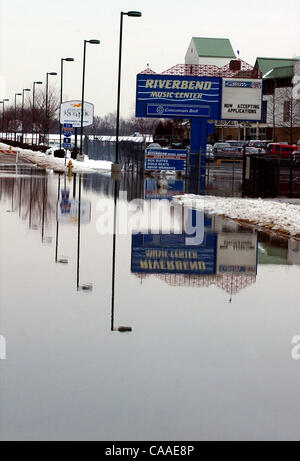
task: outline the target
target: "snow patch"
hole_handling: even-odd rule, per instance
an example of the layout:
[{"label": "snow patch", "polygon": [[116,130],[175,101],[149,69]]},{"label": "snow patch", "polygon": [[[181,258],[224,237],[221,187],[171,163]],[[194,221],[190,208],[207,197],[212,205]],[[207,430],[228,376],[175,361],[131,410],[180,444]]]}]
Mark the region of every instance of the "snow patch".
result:
[{"label": "snow patch", "polygon": [[[60,158],[54,157],[53,153],[53,149],[48,149],[47,153],[37,151],[33,151],[29,149],[14,148],[12,149],[17,151],[19,159],[25,159],[30,161],[36,165],[42,168],[59,172],[66,172],[68,169],[67,165],[71,160],[72,164],[72,171],[77,173],[78,172],[85,172],[104,171],[111,170],[111,166],[112,162],[108,161],[100,160],[92,160],[87,157],[86,156],[83,162],[71,159],[69,156],[66,160],[66,166],[65,163],[65,158]],[[9,149],[9,145],[0,142],[0,149]],[[11,153],[12,156],[16,154]]]},{"label": "snow patch", "polygon": [[199,209],[201,209],[210,214],[221,215],[225,217],[249,224],[255,225],[262,228],[298,238],[300,238],[300,205],[279,201],[264,199],[251,199],[226,197],[206,196],[202,196],[190,194],[173,196],[173,198],[176,202]]}]

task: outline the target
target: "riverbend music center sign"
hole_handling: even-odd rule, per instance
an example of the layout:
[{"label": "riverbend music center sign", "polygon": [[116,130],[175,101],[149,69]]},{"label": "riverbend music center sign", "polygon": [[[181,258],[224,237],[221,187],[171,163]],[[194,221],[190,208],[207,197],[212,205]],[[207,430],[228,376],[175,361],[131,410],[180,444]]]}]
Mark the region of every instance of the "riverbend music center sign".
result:
[{"label": "riverbend music center sign", "polygon": [[209,77],[167,75],[137,74],[136,106],[136,117],[172,118],[191,119],[197,118],[217,120],[225,119],[232,120],[241,120],[260,121],[262,109],[262,79],[248,79]]}]

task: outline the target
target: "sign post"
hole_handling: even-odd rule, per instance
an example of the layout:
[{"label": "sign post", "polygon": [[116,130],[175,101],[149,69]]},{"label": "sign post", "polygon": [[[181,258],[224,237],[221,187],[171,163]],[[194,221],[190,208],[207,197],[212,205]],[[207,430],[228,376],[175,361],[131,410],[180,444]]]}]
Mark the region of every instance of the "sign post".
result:
[{"label": "sign post", "polygon": [[154,149],[150,148],[146,149],[145,160],[145,170],[156,171],[173,171],[184,172],[186,169],[186,162],[187,152],[186,150],[164,149]]},{"label": "sign post", "polygon": [[71,148],[71,137],[73,132],[73,128],[72,124],[68,123],[64,123],[62,133],[64,137],[63,140],[63,144],[62,144],[64,148],[69,149]]},{"label": "sign post", "polygon": [[[73,128],[79,128],[81,125],[81,101],[77,100],[73,100],[71,101],[67,101],[61,104],[60,119],[60,124],[72,124]],[[94,108],[93,104],[88,102],[84,102],[83,119],[83,127],[88,126],[93,124]]]},{"label": "sign post", "polygon": [[203,76],[155,74],[137,74],[136,117],[189,119],[191,123],[189,171],[190,179],[200,179],[200,193],[204,193],[205,186],[206,160],[207,124],[208,120],[241,120],[260,121],[262,109],[262,79],[227,78]]}]

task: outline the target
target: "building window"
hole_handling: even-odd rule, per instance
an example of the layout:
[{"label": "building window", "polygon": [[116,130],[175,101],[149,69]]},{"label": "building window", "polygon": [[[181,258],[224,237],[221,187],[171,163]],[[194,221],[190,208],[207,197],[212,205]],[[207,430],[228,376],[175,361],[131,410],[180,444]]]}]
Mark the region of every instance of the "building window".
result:
[{"label": "building window", "polygon": [[263,101],[262,110],[262,123],[266,123],[267,121],[267,101]]},{"label": "building window", "polygon": [[283,110],[283,122],[289,122],[290,120],[291,102],[292,101],[284,101]]}]

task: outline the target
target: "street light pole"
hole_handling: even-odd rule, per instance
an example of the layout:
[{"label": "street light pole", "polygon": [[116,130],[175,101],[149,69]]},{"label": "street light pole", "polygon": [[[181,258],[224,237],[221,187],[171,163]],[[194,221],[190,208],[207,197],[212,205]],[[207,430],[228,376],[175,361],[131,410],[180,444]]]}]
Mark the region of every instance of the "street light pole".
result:
[{"label": "street light pole", "polygon": [[[119,164],[119,129],[120,107],[120,101],[121,79],[121,68],[122,50],[122,46],[123,24],[123,16],[126,15],[130,17],[141,17],[142,13],[138,11],[131,11],[127,12],[120,12],[120,27],[119,50],[119,57],[118,78],[117,101],[117,109],[116,130],[116,134],[115,157],[115,164]],[[120,167],[115,167],[114,170],[120,171]]]},{"label": "street light pole", "polygon": [[84,97],[85,77],[85,70],[86,50],[86,43],[95,44],[100,44],[100,42],[101,41],[92,39],[93,40],[84,40],[84,44],[83,63],[83,68],[82,85],[82,89],[81,108],[81,117],[80,136],[80,149],[79,154],[82,155],[82,141],[83,123]]},{"label": "street light pole", "polygon": [[22,138],[22,142],[23,144],[24,128],[24,92],[27,91],[27,92],[31,91],[30,89],[26,88],[22,90],[22,136],[21,140]]},{"label": "street light pole", "polygon": [[74,61],[74,58],[61,58],[61,76],[60,95],[60,105],[59,114],[60,132],[60,139],[59,148],[61,151],[61,144],[62,130],[62,126],[60,120],[61,112],[61,108],[63,96],[63,61],[72,62]]},{"label": "street light pole", "polygon": [[57,75],[57,73],[55,72],[47,72],[46,75],[46,102],[45,113],[46,117],[45,124],[45,143],[49,142],[48,141],[48,129],[49,131],[48,122],[48,75]]},{"label": "street light pole", "polygon": [[[2,113],[2,136],[4,132],[4,120],[5,106],[5,102],[9,101],[9,99],[4,99],[1,101],[0,102],[1,103],[3,104]],[[6,134],[5,138],[7,139],[7,131]]]},{"label": "street light pole", "polygon": [[37,81],[33,82],[33,95],[32,112],[32,145],[33,147],[34,133],[34,126],[35,116],[34,118],[35,112],[35,85],[38,84],[42,84],[42,82],[40,81]]},{"label": "street light pole", "polygon": [[17,124],[17,114],[16,97],[18,96],[22,96],[22,93],[15,93],[15,108],[14,115],[15,121],[14,128],[15,126],[14,135],[14,140],[16,141]]}]

